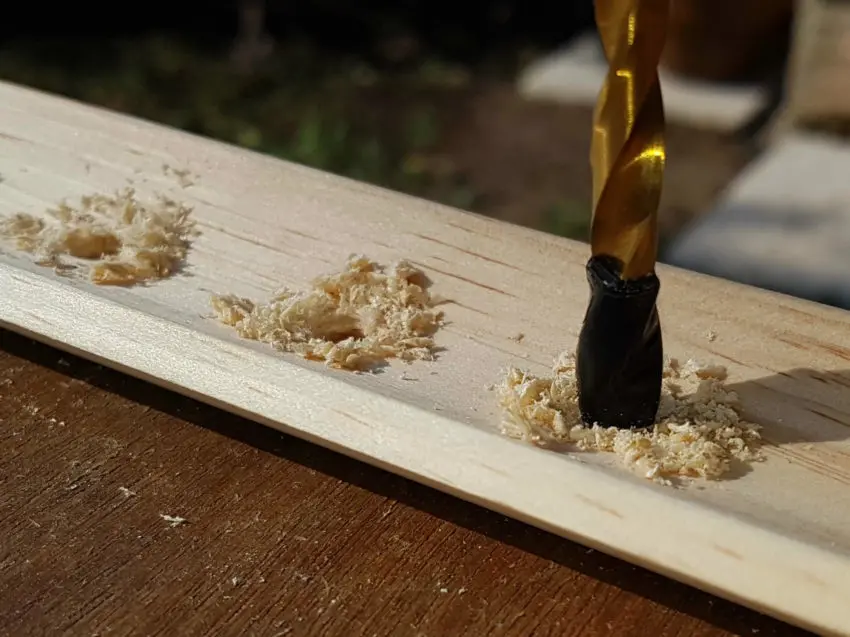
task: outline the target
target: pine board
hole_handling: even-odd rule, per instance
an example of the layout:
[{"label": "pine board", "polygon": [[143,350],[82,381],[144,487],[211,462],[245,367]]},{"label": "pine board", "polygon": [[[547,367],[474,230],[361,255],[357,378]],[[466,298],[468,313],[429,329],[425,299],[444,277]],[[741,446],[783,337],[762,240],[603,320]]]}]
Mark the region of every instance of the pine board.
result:
[{"label": "pine board", "polygon": [[[670,489],[630,474],[605,454],[558,454],[510,440],[498,434],[499,415],[490,386],[509,363],[545,373],[554,354],[574,346],[588,295],[583,270],[587,248],[573,242],[429,203],[40,93],[0,83],[0,213],[37,212],[63,199],[121,188],[132,178],[139,192],[162,192],[193,205],[200,228],[184,274],[148,287],[101,288],[60,276],[15,253],[0,253],[0,325],[402,475],[804,627],[824,633],[850,634],[850,315],[846,312],[663,266],[661,311],[668,354],[726,363],[749,417],[765,427],[769,459],[737,479]],[[269,347],[245,341],[209,318],[208,295],[213,289],[262,299],[282,285],[303,286],[314,276],[337,269],[352,251],[383,261],[404,257],[423,265],[437,292],[456,301],[445,308],[449,324],[437,334],[444,351],[436,362],[392,366],[383,374],[355,375],[273,352]],[[162,164],[187,168],[198,175],[195,185],[184,189],[162,173]]]}]

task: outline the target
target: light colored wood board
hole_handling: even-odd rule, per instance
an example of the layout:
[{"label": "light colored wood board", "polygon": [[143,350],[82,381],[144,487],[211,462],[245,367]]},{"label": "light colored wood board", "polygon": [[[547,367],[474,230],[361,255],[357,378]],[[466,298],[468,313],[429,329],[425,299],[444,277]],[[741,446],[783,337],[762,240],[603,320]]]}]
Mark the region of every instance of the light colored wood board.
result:
[{"label": "light colored wood board", "polygon": [[792,132],[778,141],[748,167],[732,184],[717,204],[671,244],[664,260],[670,264],[816,301],[825,301],[850,310],[850,183],[846,177],[850,172],[850,144],[822,135]]},{"label": "light colored wood board", "polygon": [[[193,205],[200,228],[184,274],[150,286],[125,289],[103,288],[59,276],[16,253],[0,254],[0,324],[12,329],[369,462],[800,625],[826,632],[850,635],[850,394],[850,317],[848,313],[663,266],[660,306],[668,354],[725,363],[750,417],[766,427],[769,460],[734,480],[670,489],[630,474],[606,454],[558,454],[501,437],[495,397],[487,388],[508,364],[545,372],[558,351],[574,347],[587,299],[584,245],[375,188],[54,97],[0,83],[0,215],[22,210],[36,213],[63,198],[118,189],[133,177],[140,193],[163,192]],[[424,265],[438,293],[456,301],[446,307],[448,323],[437,335],[444,350],[437,362],[392,366],[386,373],[357,375],[325,368],[241,339],[208,317],[209,289],[263,298],[281,285],[302,286],[313,276],[337,269],[350,252],[362,252],[382,262],[406,257]],[[183,190],[161,172],[163,162],[198,174],[197,184]],[[511,340],[519,331],[527,335],[520,344]]]},{"label": "light colored wood board", "polygon": [[[768,98],[766,88],[757,84],[737,86],[706,82],[681,77],[663,69],[659,72],[664,96],[665,110],[668,120],[706,128],[727,131],[736,130],[746,124],[764,108]],[[565,47],[549,54],[529,65],[519,76],[518,87],[521,94],[531,99],[555,100],[570,103],[595,103],[608,69],[595,32],[576,37]]]}]

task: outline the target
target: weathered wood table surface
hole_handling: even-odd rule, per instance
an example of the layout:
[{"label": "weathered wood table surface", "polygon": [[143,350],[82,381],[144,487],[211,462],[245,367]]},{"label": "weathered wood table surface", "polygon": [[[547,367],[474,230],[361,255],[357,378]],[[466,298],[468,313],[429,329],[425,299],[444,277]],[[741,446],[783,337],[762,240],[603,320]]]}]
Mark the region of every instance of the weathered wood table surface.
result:
[{"label": "weathered wood table surface", "polygon": [[805,633],[742,608],[390,474],[0,330],[0,632],[4,635],[430,635],[619,635],[801,635]]}]

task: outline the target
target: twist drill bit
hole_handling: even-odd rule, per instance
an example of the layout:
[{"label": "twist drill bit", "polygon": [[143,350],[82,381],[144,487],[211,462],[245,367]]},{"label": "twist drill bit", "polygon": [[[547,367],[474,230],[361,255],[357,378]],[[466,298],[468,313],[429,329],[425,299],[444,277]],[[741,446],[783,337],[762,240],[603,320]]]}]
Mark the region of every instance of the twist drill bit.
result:
[{"label": "twist drill bit", "polygon": [[663,363],[661,331],[656,304],[660,283],[654,271],[657,252],[657,215],[666,158],[663,103],[657,68],[665,41],[669,0],[595,0],[595,18],[609,68],[595,108],[591,154],[593,178],[593,216],[591,228],[591,256],[586,268],[591,295],[576,352],[579,406],[584,422],[621,428],[639,428],[653,425],[659,406]]}]

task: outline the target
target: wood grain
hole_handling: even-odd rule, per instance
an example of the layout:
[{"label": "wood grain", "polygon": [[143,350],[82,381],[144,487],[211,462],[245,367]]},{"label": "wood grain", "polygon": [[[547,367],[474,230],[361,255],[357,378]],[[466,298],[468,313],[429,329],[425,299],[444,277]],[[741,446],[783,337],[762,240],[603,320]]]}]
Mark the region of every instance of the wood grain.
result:
[{"label": "wood grain", "polygon": [[[668,353],[684,358],[693,356],[727,364],[749,416],[765,427],[770,460],[725,482],[664,488],[630,474],[605,455],[564,456],[507,440],[495,432],[500,418],[489,386],[508,363],[542,371],[560,349],[573,347],[585,306],[584,245],[463,213],[123,117],[0,84],[0,174],[0,213],[37,212],[65,197],[115,190],[133,178],[140,193],[163,192],[193,205],[201,231],[184,274],[150,287],[107,290],[55,275],[14,253],[0,254],[0,324],[365,461],[807,627],[846,635],[850,629],[850,442],[850,396],[846,390],[850,365],[850,314],[669,268],[662,268],[661,310]],[[439,335],[440,361],[410,367],[406,381],[397,365],[382,374],[355,376],[284,356],[239,339],[206,316],[209,290],[262,298],[281,285],[300,286],[314,276],[334,268],[352,251],[378,259],[411,258],[433,277],[436,291],[454,301],[447,308],[448,325]],[[162,173],[162,163],[190,169],[199,179],[185,190]],[[512,339],[519,331],[527,335],[519,344]]]},{"label": "wood grain", "polygon": [[[608,635],[721,637],[726,635],[795,636],[806,633],[581,546],[286,435],[0,330],[0,415],[0,635],[288,635],[441,637],[445,635],[591,637]],[[159,517],[162,512],[185,517],[187,524],[173,528]]]}]

